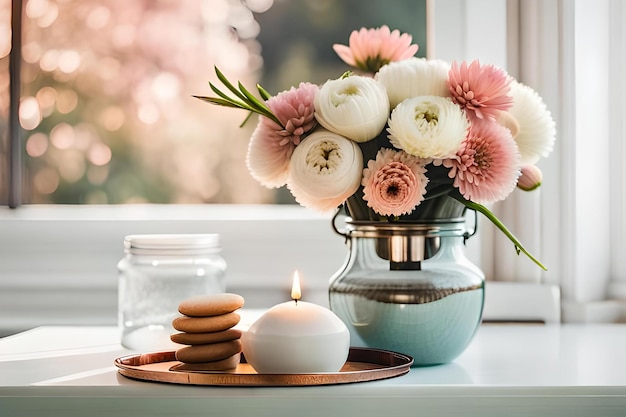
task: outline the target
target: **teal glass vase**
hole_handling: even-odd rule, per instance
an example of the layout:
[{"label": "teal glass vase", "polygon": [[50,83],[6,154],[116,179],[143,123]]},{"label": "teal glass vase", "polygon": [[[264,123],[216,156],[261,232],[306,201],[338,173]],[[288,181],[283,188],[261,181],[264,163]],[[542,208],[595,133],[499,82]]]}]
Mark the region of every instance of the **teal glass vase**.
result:
[{"label": "teal glass vase", "polygon": [[427,366],[451,362],[467,348],[481,322],[484,300],[484,273],[464,256],[464,241],[467,237],[464,217],[405,222],[363,221],[346,220],[346,229],[340,232],[345,236],[349,251],[345,265],[330,279],[329,300],[331,310],[342,319],[350,331],[351,345],[389,350],[413,356],[415,366]]}]

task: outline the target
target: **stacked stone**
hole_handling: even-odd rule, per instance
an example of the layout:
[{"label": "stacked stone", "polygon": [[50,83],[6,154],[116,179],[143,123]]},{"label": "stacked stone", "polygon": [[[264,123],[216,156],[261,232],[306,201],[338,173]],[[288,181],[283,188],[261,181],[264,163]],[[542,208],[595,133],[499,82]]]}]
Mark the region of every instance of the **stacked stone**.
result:
[{"label": "stacked stone", "polygon": [[245,301],[239,294],[223,293],[218,294],[193,297],[180,303],[178,310],[182,316],[175,318],[172,323],[173,327],[181,333],[171,334],[171,340],[176,343],[188,346],[176,350],[176,359],[183,363],[176,369],[219,371],[233,369],[239,364],[242,347],[240,339],[242,331],[232,328],[240,322],[240,316],[235,311],[242,307]]}]

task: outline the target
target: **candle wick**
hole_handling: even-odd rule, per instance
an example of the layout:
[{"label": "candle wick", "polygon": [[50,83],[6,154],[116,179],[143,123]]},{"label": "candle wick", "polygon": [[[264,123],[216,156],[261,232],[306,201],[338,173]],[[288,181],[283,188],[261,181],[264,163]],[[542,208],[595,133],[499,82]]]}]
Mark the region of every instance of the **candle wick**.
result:
[{"label": "candle wick", "polygon": [[298,299],[294,299],[295,303],[296,307],[298,303]]}]

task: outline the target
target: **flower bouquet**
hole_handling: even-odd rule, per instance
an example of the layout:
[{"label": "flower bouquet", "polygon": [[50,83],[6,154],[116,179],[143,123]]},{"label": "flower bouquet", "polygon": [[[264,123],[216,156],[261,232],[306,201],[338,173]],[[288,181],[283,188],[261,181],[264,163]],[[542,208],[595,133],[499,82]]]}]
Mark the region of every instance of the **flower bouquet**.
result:
[{"label": "flower bouquet", "polygon": [[261,115],[248,147],[247,164],[252,176],[266,187],[287,186],[299,204],[316,210],[329,211],[344,205],[350,216],[359,220],[398,222],[419,219],[421,209],[442,198],[483,214],[512,241],[518,253],[522,252],[544,269],[543,265],[529,253],[506,227],[485,205],[505,199],[517,187],[530,191],[541,184],[541,172],[535,163],[551,152],[556,136],[555,123],[540,96],[533,90],[515,80],[501,68],[476,62],[447,62],[413,57],[419,48],[408,35],[384,26],[376,29],[362,29],[351,33],[349,46],[336,44],[332,47],[342,60],[355,69],[319,86],[305,82],[273,96],[257,84],[260,100],[240,83],[236,87],[215,67],[218,78],[229,91],[230,96],[210,82],[210,87],[217,97],[195,96],[210,103],[242,109]]}]

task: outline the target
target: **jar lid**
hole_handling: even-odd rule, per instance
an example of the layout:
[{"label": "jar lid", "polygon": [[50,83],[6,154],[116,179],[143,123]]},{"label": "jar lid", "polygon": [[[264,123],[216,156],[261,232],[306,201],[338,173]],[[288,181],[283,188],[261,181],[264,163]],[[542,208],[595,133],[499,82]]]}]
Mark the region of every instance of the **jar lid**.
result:
[{"label": "jar lid", "polygon": [[129,235],[124,238],[124,246],[127,252],[138,253],[146,251],[165,251],[182,252],[191,251],[216,252],[220,250],[220,236],[217,234],[143,234],[139,235]]}]

